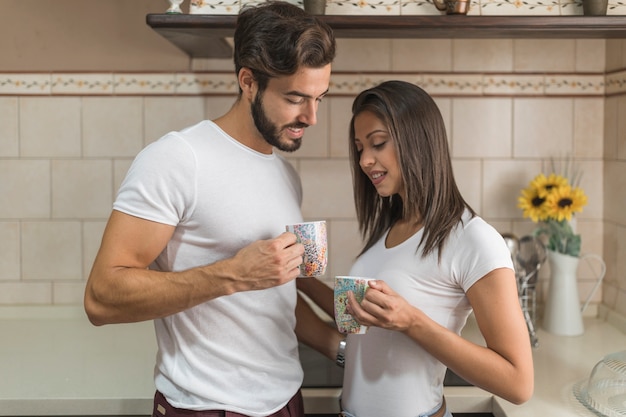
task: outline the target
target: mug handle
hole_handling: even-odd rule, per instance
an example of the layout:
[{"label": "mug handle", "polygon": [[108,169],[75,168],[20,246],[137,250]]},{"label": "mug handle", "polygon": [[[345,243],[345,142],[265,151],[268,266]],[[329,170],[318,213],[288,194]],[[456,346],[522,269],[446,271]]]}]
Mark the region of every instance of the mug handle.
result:
[{"label": "mug handle", "polygon": [[591,266],[591,263],[588,258],[592,258],[596,260],[600,263],[601,269],[600,274],[596,277],[597,281],[581,308],[581,315],[585,311],[591,299],[600,286],[604,278],[606,271],[606,265],[603,259],[597,254],[590,253],[579,256],[581,260],[586,260],[587,264]]}]

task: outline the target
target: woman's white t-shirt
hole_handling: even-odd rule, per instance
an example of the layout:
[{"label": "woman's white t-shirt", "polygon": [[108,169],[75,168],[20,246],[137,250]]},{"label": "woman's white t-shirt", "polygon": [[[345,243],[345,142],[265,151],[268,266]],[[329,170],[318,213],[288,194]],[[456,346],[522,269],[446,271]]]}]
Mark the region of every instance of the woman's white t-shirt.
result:
[{"label": "woman's white t-shirt", "polygon": [[[439,324],[459,335],[471,311],[471,307],[464,293],[477,281],[491,271],[498,268],[513,268],[510,252],[500,234],[479,217],[470,218],[466,211],[462,224],[453,231],[446,244],[439,264],[437,251],[423,259],[416,249],[422,236],[421,230],[398,246],[385,248],[386,235],[356,261],[351,270],[350,275],[384,280],[392,289]],[[348,335],[342,399],[342,408],[357,417],[415,417],[435,408],[442,401],[445,366],[424,350],[414,341],[402,333],[371,326],[365,335]]]}]

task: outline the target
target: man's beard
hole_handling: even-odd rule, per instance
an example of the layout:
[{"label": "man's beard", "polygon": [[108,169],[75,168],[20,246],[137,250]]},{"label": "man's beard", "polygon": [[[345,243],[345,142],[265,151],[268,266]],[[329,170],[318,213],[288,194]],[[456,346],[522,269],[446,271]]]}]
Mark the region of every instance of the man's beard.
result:
[{"label": "man's beard", "polygon": [[[254,122],[257,129],[262,136],[267,142],[281,151],[292,152],[300,148],[302,142],[302,138],[295,139],[290,141],[281,141],[280,133],[281,133],[277,126],[269,120],[263,108],[262,95],[259,91],[256,95],[254,100],[251,104],[251,111]],[[293,123],[293,124],[285,126],[284,129],[291,127],[300,128],[305,128],[309,125],[302,123]]]}]

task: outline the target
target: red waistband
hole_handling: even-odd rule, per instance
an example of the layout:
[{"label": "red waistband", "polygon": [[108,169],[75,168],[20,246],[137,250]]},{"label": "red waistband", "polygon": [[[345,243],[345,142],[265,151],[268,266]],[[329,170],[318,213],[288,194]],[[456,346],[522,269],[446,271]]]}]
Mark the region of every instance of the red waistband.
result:
[{"label": "red waistband", "polygon": [[[153,406],[152,417],[240,417],[250,417],[243,414],[224,410],[191,410],[176,408],[169,404],[164,396],[158,391],[156,391]],[[304,417],[304,411],[302,395],[300,389],[284,407],[267,417]]]}]

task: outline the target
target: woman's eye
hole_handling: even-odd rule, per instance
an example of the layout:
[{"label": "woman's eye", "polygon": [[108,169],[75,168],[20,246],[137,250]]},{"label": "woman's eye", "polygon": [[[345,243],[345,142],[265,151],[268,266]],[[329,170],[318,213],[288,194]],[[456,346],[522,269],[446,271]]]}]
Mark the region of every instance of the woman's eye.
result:
[{"label": "woman's eye", "polygon": [[379,149],[383,147],[386,143],[387,142],[380,142],[382,143],[375,144],[372,146],[376,149]]}]

